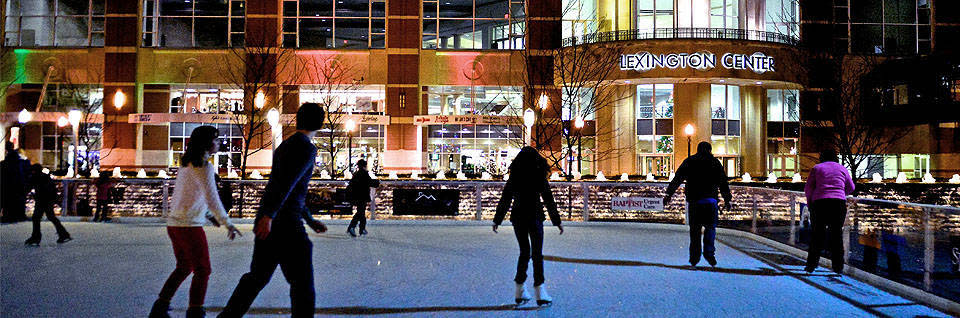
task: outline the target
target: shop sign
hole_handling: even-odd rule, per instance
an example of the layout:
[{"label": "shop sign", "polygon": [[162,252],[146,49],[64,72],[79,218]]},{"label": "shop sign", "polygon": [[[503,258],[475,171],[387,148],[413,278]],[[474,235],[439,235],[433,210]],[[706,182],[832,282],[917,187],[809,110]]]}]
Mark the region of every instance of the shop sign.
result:
[{"label": "shop sign", "polygon": [[390,117],[383,115],[347,115],[338,121],[344,122],[348,119],[352,118],[355,122],[359,124],[374,125],[390,125]]},{"label": "shop sign", "polygon": [[615,211],[663,211],[663,199],[659,197],[620,197],[619,196],[611,198],[611,209]]},{"label": "shop sign", "polygon": [[725,53],[719,57],[719,62],[716,55],[707,51],[702,51],[691,53],[678,53],[656,54],[648,52],[642,52],[635,54],[621,54],[620,65],[620,70],[631,70],[643,72],[658,68],[678,69],[689,68],[704,71],[715,68],[718,64],[724,68],[738,70],[749,70],[759,74],[775,71],[774,66],[774,58],[763,53],[757,52],[749,55],[733,53]]},{"label": "shop sign", "polygon": [[414,123],[418,125],[430,125],[453,124],[460,124],[473,125],[477,124],[484,125],[501,125],[518,124],[518,118],[506,116],[482,115],[426,115],[422,116],[414,116]]},{"label": "shop sign", "polygon": [[174,122],[210,123],[232,123],[236,121],[243,122],[246,116],[240,114],[238,118],[234,118],[234,115],[226,114],[211,114],[193,113],[189,114],[173,113],[141,113],[139,114],[130,114],[128,118],[128,123],[149,124],[160,124]]}]

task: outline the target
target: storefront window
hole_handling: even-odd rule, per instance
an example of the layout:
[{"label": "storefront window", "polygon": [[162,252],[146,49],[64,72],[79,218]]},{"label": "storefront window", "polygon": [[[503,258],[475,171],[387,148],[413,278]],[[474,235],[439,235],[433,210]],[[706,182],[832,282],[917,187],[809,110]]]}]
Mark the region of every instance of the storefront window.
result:
[{"label": "storefront window", "polygon": [[86,46],[104,46],[104,0],[59,0],[55,1],[17,0],[5,1],[6,22],[4,38],[4,46],[36,47],[47,46],[77,47]]},{"label": "storefront window", "polygon": [[244,111],[243,98],[244,93],[242,90],[229,88],[225,85],[190,85],[189,87],[175,88],[171,88],[170,113],[215,113],[224,114],[238,112]]},{"label": "storefront window", "polygon": [[331,102],[341,104],[338,108],[332,109],[339,109],[343,112],[370,114],[382,114],[385,106],[385,89],[383,85],[366,85],[347,88],[329,87],[322,85],[301,85],[299,98],[300,104],[309,102],[321,104],[322,105]]},{"label": "storefront window", "polygon": [[[358,130],[351,133],[346,131],[343,123],[338,123],[335,129],[323,128],[314,139],[314,144],[318,146],[319,150],[317,161],[318,169],[329,171],[330,165],[334,165],[334,170],[338,173],[346,170],[350,163],[355,164],[360,158],[368,161],[368,170],[377,173],[383,165],[382,157],[385,146],[386,125],[365,124],[359,125]],[[331,159],[330,149],[334,151],[335,158]]]},{"label": "storefront window", "polygon": [[767,170],[781,177],[790,177],[800,169],[798,164],[799,156],[798,151],[800,134],[799,117],[798,90],[770,89],[767,92],[768,105],[767,132]]},{"label": "storefront window", "polygon": [[523,48],[523,34],[525,13],[523,0],[423,0],[423,16],[422,49],[493,49],[506,50]]},{"label": "storefront window", "polygon": [[507,116],[519,116],[523,107],[522,92],[521,87],[515,86],[430,86],[428,90],[428,114],[433,115],[484,115]]},{"label": "storefront window", "polygon": [[[79,127],[79,153],[81,165],[79,170],[85,170],[91,168],[99,162],[102,133],[102,124],[90,122],[93,115],[102,113],[103,90],[101,85],[81,84],[49,84],[41,111],[48,112],[61,112],[66,113],[73,110],[79,110],[83,115]],[[41,122],[41,157],[39,163],[52,170],[57,169],[66,169],[73,164],[73,125],[58,127],[56,122]]]},{"label": "storefront window", "polygon": [[731,85],[711,85],[711,116],[712,120],[711,139],[714,153],[724,155],[738,155],[740,151],[740,102],[739,87]]},{"label": "storefront window", "polygon": [[428,130],[428,167],[431,172],[443,171],[448,172],[480,173],[486,171],[492,174],[502,174],[513,157],[519,150],[518,140],[522,139],[523,127],[511,125],[429,125]]},{"label": "storefront window", "polygon": [[635,101],[636,117],[637,150],[641,168],[641,174],[652,174],[662,176],[668,175],[672,168],[672,155],[674,147],[673,124],[674,98],[673,84],[643,84],[636,87],[636,97]]},{"label": "storefront window", "polygon": [[235,47],[244,46],[244,32],[245,0],[197,1],[166,0],[143,0],[143,24],[142,28],[143,46],[156,47]]},{"label": "storefront window", "polygon": [[386,20],[386,0],[345,1],[311,0],[290,1],[286,0],[283,4],[283,46],[290,48],[337,48],[352,49],[385,48]]},{"label": "storefront window", "polygon": [[220,142],[219,151],[212,159],[216,167],[221,171],[236,170],[240,166],[243,147],[243,131],[241,125],[231,124],[197,123],[173,122],[169,124],[169,139],[170,161],[172,167],[179,167],[181,163],[180,159],[184,152],[187,143],[191,134],[195,128],[202,126],[212,126],[218,129]]}]

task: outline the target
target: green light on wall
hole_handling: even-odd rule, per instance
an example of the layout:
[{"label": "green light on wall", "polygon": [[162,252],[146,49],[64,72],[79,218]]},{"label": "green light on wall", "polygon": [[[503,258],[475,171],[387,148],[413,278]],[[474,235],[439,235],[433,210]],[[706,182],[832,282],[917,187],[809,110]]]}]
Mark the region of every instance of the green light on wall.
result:
[{"label": "green light on wall", "polygon": [[15,77],[13,83],[16,84],[20,84],[25,83],[26,77],[26,64],[25,62],[26,56],[32,51],[27,49],[15,49],[14,52],[16,58]]}]

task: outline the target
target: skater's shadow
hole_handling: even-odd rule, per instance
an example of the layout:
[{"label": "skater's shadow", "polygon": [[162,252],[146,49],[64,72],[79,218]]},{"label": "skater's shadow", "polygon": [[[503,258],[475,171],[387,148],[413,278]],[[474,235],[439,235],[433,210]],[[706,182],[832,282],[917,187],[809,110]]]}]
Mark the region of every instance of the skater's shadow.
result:
[{"label": "skater's shadow", "polygon": [[[330,315],[371,315],[394,314],[427,313],[452,312],[474,312],[497,311],[530,310],[534,310],[538,309],[537,307],[525,308],[519,308],[514,305],[494,305],[490,306],[441,306],[419,307],[375,307],[353,306],[337,307],[315,308],[315,314]],[[293,312],[288,308],[263,307],[250,308],[247,314],[276,315],[289,315]],[[221,312],[224,307],[208,307],[207,312]]]},{"label": "skater's shadow", "polygon": [[757,276],[787,276],[793,274],[781,272],[771,268],[746,269],[740,268],[729,268],[702,266],[694,267],[687,265],[674,265],[658,263],[627,260],[607,260],[591,259],[571,258],[558,256],[544,255],[544,260],[548,261],[570,263],[598,265],[615,266],[659,267],[679,270],[713,272]]}]

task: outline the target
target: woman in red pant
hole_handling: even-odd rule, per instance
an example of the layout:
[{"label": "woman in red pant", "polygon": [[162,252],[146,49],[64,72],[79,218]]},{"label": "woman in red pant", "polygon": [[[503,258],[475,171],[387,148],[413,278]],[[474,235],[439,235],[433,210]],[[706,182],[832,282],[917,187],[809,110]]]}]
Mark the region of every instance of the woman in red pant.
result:
[{"label": "woman in red pant", "polygon": [[186,317],[205,317],[205,312],[203,307],[208,278],[211,271],[206,236],[202,226],[207,222],[209,213],[216,220],[215,225],[224,224],[228,230],[228,238],[232,240],[240,233],[229,220],[220,200],[215,183],[216,167],[208,162],[209,158],[219,150],[218,130],[211,126],[200,126],[193,131],[181,160],[181,166],[176,177],[172,206],[167,217],[167,231],[172,243],[177,263],[175,269],[168,278],[151,310],[149,317],[170,317],[168,313],[170,301],[180,284],[192,273],[193,278],[190,290],[188,311]]}]

